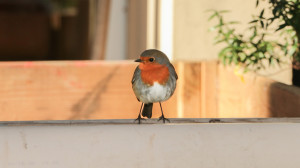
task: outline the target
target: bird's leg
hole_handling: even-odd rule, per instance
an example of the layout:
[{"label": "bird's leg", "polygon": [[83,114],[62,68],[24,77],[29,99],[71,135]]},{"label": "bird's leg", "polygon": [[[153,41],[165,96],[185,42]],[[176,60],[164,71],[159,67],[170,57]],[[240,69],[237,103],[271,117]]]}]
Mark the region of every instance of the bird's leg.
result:
[{"label": "bird's leg", "polygon": [[159,118],[159,120],[157,121],[163,120],[163,122],[164,124],[166,120],[167,121],[170,123],[170,120],[164,117],[163,110],[161,104],[161,102],[159,102],[162,114]]},{"label": "bird's leg", "polygon": [[140,109],[139,114],[137,119],[134,120],[137,121],[138,119],[138,124],[142,123],[141,122],[141,120],[146,120],[142,118],[141,119],[141,114],[142,108],[144,104],[145,103],[142,103]]}]

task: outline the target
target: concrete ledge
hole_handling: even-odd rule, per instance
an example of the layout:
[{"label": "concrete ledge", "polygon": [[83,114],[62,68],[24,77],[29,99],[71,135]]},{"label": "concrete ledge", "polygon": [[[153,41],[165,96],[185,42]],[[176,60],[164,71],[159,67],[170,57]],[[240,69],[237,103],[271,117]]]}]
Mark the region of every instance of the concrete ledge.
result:
[{"label": "concrete ledge", "polygon": [[[50,120],[28,121],[0,121],[0,127],[3,126],[28,126],[49,125],[97,125],[110,124],[114,125],[125,124],[136,124],[138,125],[135,119],[107,119],[105,120]],[[204,123],[300,123],[300,118],[170,118],[170,123],[164,123],[168,125],[181,124]],[[158,119],[147,119],[145,120],[141,120],[142,124],[165,124],[161,122],[163,121],[158,121]]]},{"label": "concrete ledge", "polygon": [[290,119],[280,118],[273,118],[269,119],[220,119],[221,123],[208,123],[209,119],[171,119],[171,124],[156,124],[157,120],[147,120],[145,124],[133,124],[133,120],[93,120],[71,121],[41,121],[7,122],[0,122],[0,168],[45,168],[49,167],[62,168],[70,167],[75,168],[113,167],[132,168],[139,167],[154,168],[166,167],[179,168],[185,167],[192,168],[197,168],[201,167],[210,168],[220,167],[225,168],[264,168],[268,167],[277,168],[287,167],[292,168],[298,168],[300,164],[298,157],[300,153],[300,129],[299,118]]}]

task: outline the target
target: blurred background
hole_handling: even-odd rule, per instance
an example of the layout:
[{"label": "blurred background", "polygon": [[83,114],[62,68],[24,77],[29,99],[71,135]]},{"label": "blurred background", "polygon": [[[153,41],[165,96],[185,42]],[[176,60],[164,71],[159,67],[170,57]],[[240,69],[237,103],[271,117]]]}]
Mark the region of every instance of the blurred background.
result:
[{"label": "blurred background", "polygon": [[233,11],[230,17],[237,20],[250,20],[251,14],[255,9],[255,0],[251,0],[246,2],[238,0],[211,1],[199,0],[0,0],[0,60],[70,60],[93,59],[129,59],[136,58],[145,48],[157,48],[163,50],[170,58],[186,60],[215,59],[216,53],[213,48],[213,34],[209,34],[208,30],[210,26],[207,20],[210,14],[204,11],[211,9],[225,9]]},{"label": "blurred background", "polygon": [[[118,61],[110,62],[110,60],[132,60],[138,58],[141,52],[150,48],[154,48],[164,51],[173,62],[179,77],[177,88],[171,99],[167,101],[164,107],[168,117],[172,118],[253,117],[291,117],[300,115],[299,107],[300,89],[288,85],[292,84],[292,70],[290,57],[285,57],[287,61],[279,65],[268,66],[264,69],[251,73],[244,73],[239,63],[234,66],[225,67],[217,61],[219,53],[226,45],[222,43],[215,46],[216,31],[208,31],[221,21],[217,19],[209,20],[213,12],[208,10],[225,10],[230,12],[224,13],[225,20],[241,22],[234,26],[234,31],[244,35],[254,15],[258,15],[263,8],[269,8],[269,2],[260,0],[260,5],[256,7],[257,0],[111,0],[0,0],[0,61],[26,61],[24,62],[5,62],[0,65],[0,93],[1,120],[43,120],[129,118],[135,118],[140,107],[132,91],[130,82],[135,68],[137,64],[132,61]],[[254,62],[262,57],[268,60],[264,53],[257,56],[249,56],[247,61]],[[108,60],[106,61],[63,61],[54,62],[51,60]],[[226,59],[230,60],[234,54],[229,53]],[[52,61],[39,62],[47,59]],[[277,33],[272,36],[277,39]],[[153,111],[159,111],[158,106]]]},{"label": "blurred background", "polygon": [[162,1],[154,0],[71,0],[0,0],[0,58],[2,60],[85,60],[92,59],[121,60],[138,57],[138,54],[147,48],[163,48],[168,54],[172,55],[173,21],[173,0],[167,0]]},{"label": "blurred background", "polygon": [[[230,21],[240,21],[239,25],[234,25],[234,32],[243,35],[254,15],[263,15],[262,8],[269,9],[268,0],[259,0],[260,5],[256,7],[257,0],[0,0],[0,62],[0,103],[0,152],[0,167],[79,167],[106,164],[112,167],[139,167],[145,165],[151,167],[167,167],[168,162],[177,167],[190,167],[194,164],[224,167],[232,167],[235,163],[252,167],[284,167],[279,165],[299,165],[299,159],[294,159],[299,153],[299,134],[294,134],[300,125],[286,122],[299,122],[299,118],[293,119],[288,117],[300,117],[300,88],[292,85],[292,74],[291,57],[286,57],[287,62],[279,65],[268,66],[263,70],[245,73],[239,65],[247,63],[237,59],[236,49],[241,51],[240,46],[229,42],[228,46],[234,49],[224,58],[231,61],[236,57],[236,66],[223,66],[218,58],[219,53],[226,44],[214,45],[217,31],[209,32],[214,25],[225,23],[220,19],[209,20],[213,13],[209,9],[231,11],[223,16]],[[126,124],[110,125],[119,121],[104,121],[104,125],[97,125],[98,121],[66,122],[51,120],[135,119],[139,113],[140,104],[133,93],[131,83],[132,75],[137,65],[132,60],[138,58],[142,50],[154,48],[164,51],[172,61],[179,77],[174,95],[167,101],[163,103],[164,115],[171,120],[171,125],[163,128],[159,126],[135,127]],[[276,122],[272,124],[238,124],[214,125],[204,124],[199,127],[189,124],[174,124],[172,118],[207,118],[206,122],[213,118],[221,118],[212,121],[224,123],[224,118],[241,118],[226,121],[257,123]],[[256,55],[244,56],[250,52],[239,52],[238,58],[245,56],[250,63],[259,64],[261,58],[272,61],[273,52],[260,52]],[[153,118],[158,118],[161,114],[159,104],[155,103],[153,109]],[[41,122],[3,123],[1,121],[33,121],[37,119]],[[104,61],[56,61],[58,60],[106,60]],[[253,48],[264,50],[269,47],[257,45]],[[300,0],[288,0],[298,3],[300,17]],[[201,121],[191,119],[186,121],[190,123]],[[283,117],[279,120],[273,120],[274,117]],[[300,68],[300,47],[298,64]],[[267,121],[260,118],[272,118]],[[274,33],[273,38],[279,37]],[[131,166],[132,161],[137,164]]]},{"label": "blurred background", "polygon": [[[232,11],[225,16],[233,20],[237,20],[242,23],[237,26],[237,30],[243,31],[246,27],[253,14],[259,10],[255,6],[256,0],[243,1],[239,0],[224,0],[220,1],[216,0],[207,1],[203,0],[0,0],[0,61],[35,60],[118,60],[133,59],[137,58],[142,51],[146,49],[153,48],[159,49],[166,53],[172,60],[189,61],[195,61],[212,60],[217,59],[220,50],[222,46],[213,45],[215,34],[208,31],[214,24],[208,21],[208,17],[212,14],[206,11],[210,9],[221,10],[227,10]],[[279,68],[267,69],[266,75],[276,72],[276,75],[268,75],[273,79],[290,84],[291,70],[285,66]]]}]

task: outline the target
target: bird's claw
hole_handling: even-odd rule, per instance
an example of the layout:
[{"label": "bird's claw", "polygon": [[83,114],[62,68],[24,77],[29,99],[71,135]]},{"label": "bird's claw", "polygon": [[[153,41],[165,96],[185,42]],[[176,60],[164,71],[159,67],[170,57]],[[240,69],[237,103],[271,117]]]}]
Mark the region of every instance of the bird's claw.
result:
[{"label": "bird's claw", "polygon": [[137,119],[136,118],[134,122],[136,122],[138,119],[138,124],[141,124],[141,120],[146,120],[143,118],[141,118],[140,114]]},{"label": "bird's claw", "polygon": [[163,122],[164,124],[166,120],[167,121],[170,123],[170,120],[164,117],[164,115],[163,115],[159,117],[158,121],[163,120]]}]

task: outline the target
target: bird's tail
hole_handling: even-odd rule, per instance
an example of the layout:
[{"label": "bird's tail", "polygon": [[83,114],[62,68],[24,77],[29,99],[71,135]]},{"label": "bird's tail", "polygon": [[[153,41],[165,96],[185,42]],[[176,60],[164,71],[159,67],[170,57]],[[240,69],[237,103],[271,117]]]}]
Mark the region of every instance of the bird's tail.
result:
[{"label": "bird's tail", "polygon": [[147,103],[149,104],[144,104],[144,107],[142,112],[142,116],[144,117],[151,118],[152,116],[152,111],[153,103]]}]

